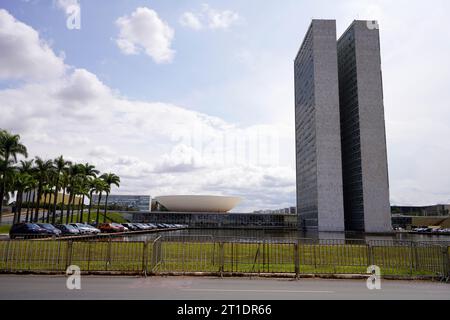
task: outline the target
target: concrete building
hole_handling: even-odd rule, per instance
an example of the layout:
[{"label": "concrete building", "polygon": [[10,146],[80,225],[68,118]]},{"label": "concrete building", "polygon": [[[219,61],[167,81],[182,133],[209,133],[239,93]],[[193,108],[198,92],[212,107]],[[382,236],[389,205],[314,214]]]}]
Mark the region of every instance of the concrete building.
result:
[{"label": "concrete building", "polygon": [[379,33],[377,23],[356,20],[336,42],[336,22],[332,20],[313,20],[295,60],[295,112],[296,134],[297,198],[297,211],[300,227],[322,231],[342,231],[346,230],[372,232],[387,232],[392,231],[390,213],[387,159]]},{"label": "concrete building", "polygon": [[387,232],[392,231],[390,211],[388,173],[383,95],[379,32],[377,23],[368,21],[354,21],[338,41],[339,90],[340,102],[343,184],[345,220],[346,230],[352,230],[370,232]]},{"label": "concrete building", "polygon": [[230,211],[236,207],[242,200],[240,197],[222,196],[198,195],[172,195],[170,196],[165,196],[155,197],[152,202],[152,211],[190,212],[210,212],[225,213]]},{"label": "concrete building", "polygon": [[310,229],[317,229],[321,231],[344,231],[344,212],[343,201],[339,103],[337,51],[336,38],[336,22],[331,20],[313,20],[295,60],[295,112],[296,134],[297,200],[297,212],[299,219],[299,226]]}]

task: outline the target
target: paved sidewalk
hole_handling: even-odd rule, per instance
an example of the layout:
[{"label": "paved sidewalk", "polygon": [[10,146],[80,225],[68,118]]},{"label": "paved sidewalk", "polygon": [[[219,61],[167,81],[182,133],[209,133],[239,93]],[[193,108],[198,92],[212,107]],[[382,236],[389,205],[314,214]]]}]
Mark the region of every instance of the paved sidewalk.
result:
[{"label": "paved sidewalk", "polygon": [[306,279],[295,280],[285,279],[214,278],[208,277],[150,277],[146,278],[132,277],[114,277],[82,276],[81,281],[81,290],[67,290],[66,285],[66,276],[32,276],[0,275],[0,299],[162,299],[179,300],[190,299],[195,300],[199,299],[242,300],[250,299],[254,300],[324,299],[330,300],[337,299],[400,299],[404,300],[429,299],[450,300],[450,284],[434,282],[389,281],[382,280],[382,290],[368,291],[365,280],[340,280]]}]

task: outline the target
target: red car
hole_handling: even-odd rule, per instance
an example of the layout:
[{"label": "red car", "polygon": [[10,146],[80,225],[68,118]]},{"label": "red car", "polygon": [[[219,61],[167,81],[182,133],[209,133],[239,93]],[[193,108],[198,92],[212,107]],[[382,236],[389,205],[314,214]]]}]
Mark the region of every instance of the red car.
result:
[{"label": "red car", "polygon": [[98,228],[100,229],[102,233],[113,233],[124,232],[126,231],[125,227],[119,224],[115,223],[101,223]]}]

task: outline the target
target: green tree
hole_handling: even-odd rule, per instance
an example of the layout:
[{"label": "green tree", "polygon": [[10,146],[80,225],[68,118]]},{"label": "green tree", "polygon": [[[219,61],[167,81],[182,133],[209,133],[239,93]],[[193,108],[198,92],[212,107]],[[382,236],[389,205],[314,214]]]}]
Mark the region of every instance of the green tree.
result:
[{"label": "green tree", "polygon": [[33,221],[37,223],[39,216],[39,211],[41,203],[41,198],[43,193],[43,189],[44,185],[48,182],[51,172],[54,168],[53,165],[53,161],[49,160],[44,160],[40,157],[36,157],[35,159],[34,176],[38,183],[36,196],[35,209],[34,217]]},{"label": "green tree", "polygon": [[118,187],[120,187],[120,177],[116,175],[113,173],[106,173],[100,176],[100,178],[105,182],[108,187],[104,190],[106,194],[104,212],[104,221],[106,221],[106,215],[107,211],[108,199],[111,189],[112,186],[114,185]]},{"label": "green tree", "polygon": [[5,196],[7,177],[7,173],[11,165],[17,162],[17,156],[21,155],[28,158],[27,148],[20,141],[20,135],[11,134],[5,130],[0,130],[0,159],[3,161],[0,164],[0,176],[1,180],[0,187],[0,224],[2,220],[3,201]]},{"label": "green tree", "polygon": [[[54,196],[53,201],[52,224],[55,224],[56,218],[57,204],[58,198],[58,194],[61,189],[61,182],[63,173],[71,163],[70,161],[66,161],[62,155],[57,158],[53,160],[54,167],[55,169],[55,179],[56,177],[55,183]],[[64,205],[64,198],[62,204]],[[61,214],[63,211],[63,209],[61,209]]]},{"label": "green tree", "polygon": [[[100,214],[100,206],[102,195],[103,192],[107,191],[107,190],[109,187],[107,183],[102,179],[97,178],[97,179],[94,180],[95,187],[95,191],[98,195],[97,209],[96,216],[96,222],[98,226]],[[104,222],[106,221],[105,219]]]}]

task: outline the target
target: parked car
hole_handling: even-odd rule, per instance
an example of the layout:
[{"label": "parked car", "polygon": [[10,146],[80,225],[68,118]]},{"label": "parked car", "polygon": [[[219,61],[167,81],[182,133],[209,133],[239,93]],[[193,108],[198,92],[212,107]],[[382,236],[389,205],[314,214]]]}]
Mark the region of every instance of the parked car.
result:
[{"label": "parked car", "polygon": [[145,226],[143,224],[139,223],[134,223],[133,225],[138,229],[136,230],[141,231],[146,230]]},{"label": "parked car", "polygon": [[61,224],[54,226],[57,228],[62,231],[62,235],[69,235],[67,236],[74,235],[79,235],[80,233],[79,229],[71,225],[67,224],[68,225]]},{"label": "parked car", "polygon": [[146,225],[151,229],[157,229],[157,226],[151,223],[147,223]]},{"label": "parked car", "polygon": [[156,224],[159,229],[163,229],[168,228],[163,224],[160,223]]},{"label": "parked car", "polygon": [[145,230],[149,230],[153,228],[148,225],[149,224],[144,223],[139,224],[141,225],[141,227]]},{"label": "parked car", "polygon": [[62,232],[57,228],[51,224],[47,223],[38,223],[37,225],[51,232],[52,235],[56,236],[60,236]]},{"label": "parked car", "polygon": [[130,231],[137,231],[140,229],[132,223],[123,223],[125,224],[121,224],[125,227]]},{"label": "parked car", "polygon": [[101,232],[100,230],[94,227],[87,224],[81,223],[71,223],[70,225],[77,228],[80,232],[82,234],[97,234]]},{"label": "parked car", "polygon": [[36,224],[30,223],[17,223],[19,224],[14,224],[11,228],[9,233],[10,239],[14,239],[18,237],[49,236],[53,234],[48,230],[44,228],[43,228]]},{"label": "parked car", "polygon": [[124,232],[125,230],[124,226],[121,225],[116,223],[103,223],[99,225],[99,230],[100,228],[101,232],[107,233],[111,233]]}]

